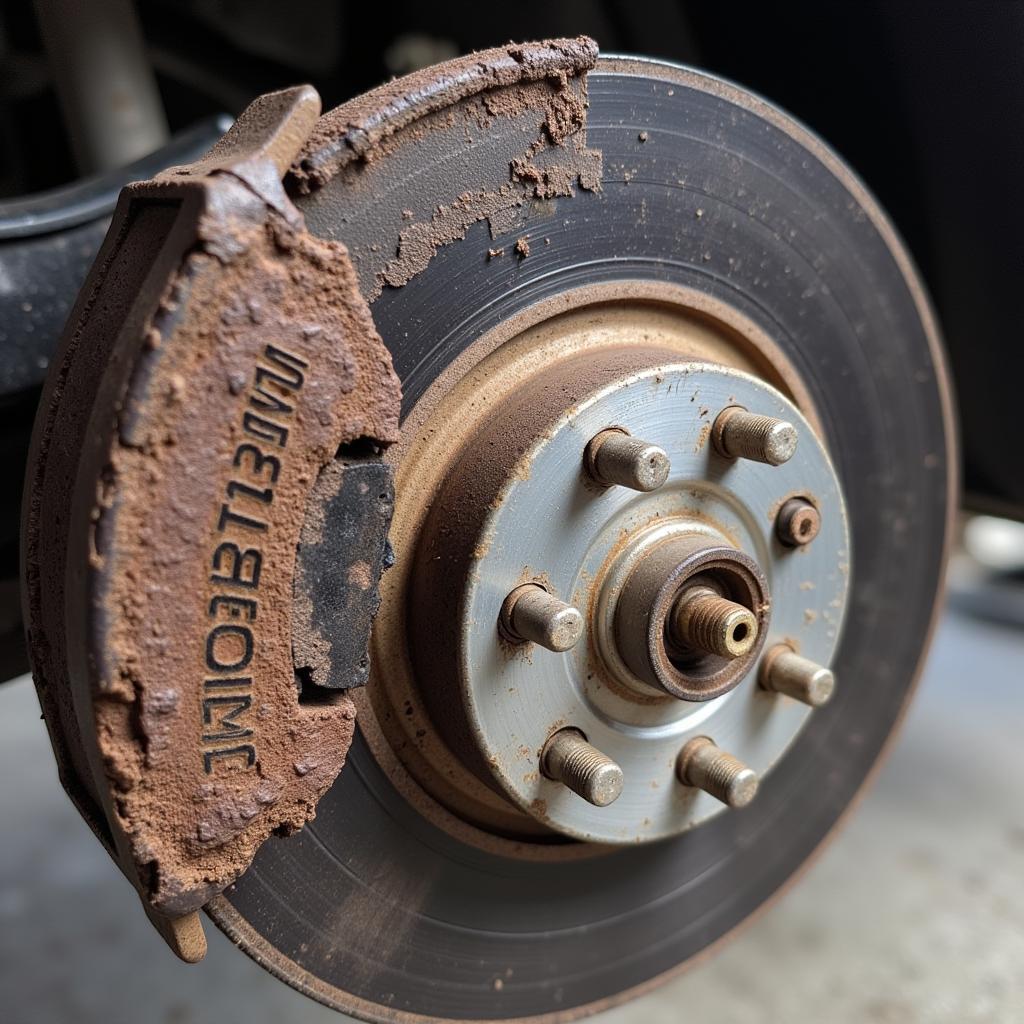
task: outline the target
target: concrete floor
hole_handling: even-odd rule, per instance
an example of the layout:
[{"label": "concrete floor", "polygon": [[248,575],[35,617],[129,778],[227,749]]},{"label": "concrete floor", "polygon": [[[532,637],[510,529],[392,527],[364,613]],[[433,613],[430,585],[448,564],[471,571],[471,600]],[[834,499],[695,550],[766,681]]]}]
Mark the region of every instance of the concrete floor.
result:
[{"label": "concrete floor", "polygon": [[[842,834],[788,895],[715,959],[644,999],[597,1019],[599,1024],[664,1024],[698,1020],[712,1024],[1021,1024],[1024,1009],[1024,633],[946,613],[919,697],[900,740],[876,784]],[[286,988],[240,954],[211,926],[209,955],[202,965],[188,968],[174,959],[151,930],[135,897],[62,795],[30,683],[25,679],[0,687],[0,1020],[9,1024],[61,1022],[80,1024],[235,1024],[330,1024],[343,1019]]]}]

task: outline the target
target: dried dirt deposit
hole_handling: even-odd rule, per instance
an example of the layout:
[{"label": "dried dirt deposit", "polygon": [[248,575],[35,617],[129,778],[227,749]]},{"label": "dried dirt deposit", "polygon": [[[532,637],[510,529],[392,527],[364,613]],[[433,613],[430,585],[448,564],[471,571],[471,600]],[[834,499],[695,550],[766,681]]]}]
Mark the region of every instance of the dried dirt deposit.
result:
[{"label": "dried dirt deposit", "polygon": [[[601,175],[601,154],[586,144],[586,72],[596,63],[597,47],[592,40],[584,37],[483,51],[387,85],[324,116],[311,137],[289,179],[291,187],[302,194],[314,191],[346,173],[346,186],[361,187],[354,167],[394,151],[404,140],[456,119],[468,140],[486,135],[499,118],[532,125],[533,139],[520,151],[509,154],[506,182],[455,195],[435,207],[428,217],[399,227],[393,254],[380,265],[368,297],[372,299],[386,286],[400,287],[425,268],[439,247],[464,238],[469,227],[480,220],[489,221],[492,238],[516,224],[517,211],[527,203],[572,196],[577,188],[599,190]],[[408,220],[413,211],[403,211],[403,219]]]},{"label": "dried dirt deposit", "polygon": [[[292,580],[296,549],[311,486],[341,445],[365,438],[385,446],[397,438],[400,388],[342,244],[312,238],[280,187],[280,176],[320,110],[315,92],[302,88],[262,98],[205,160],[130,189],[63,344],[61,370],[44,399],[49,411],[35,439],[37,463],[27,529],[28,593],[36,679],[70,793],[154,910],[173,918],[196,910],[242,873],[265,838],[302,827],[344,763],[354,726],[354,706],[348,698],[301,705],[292,664]],[[158,269],[143,285],[127,273],[142,251]],[[77,443],[50,444],[50,433],[71,421]],[[133,235],[140,209],[168,213]],[[114,309],[116,326],[90,313]]]}]

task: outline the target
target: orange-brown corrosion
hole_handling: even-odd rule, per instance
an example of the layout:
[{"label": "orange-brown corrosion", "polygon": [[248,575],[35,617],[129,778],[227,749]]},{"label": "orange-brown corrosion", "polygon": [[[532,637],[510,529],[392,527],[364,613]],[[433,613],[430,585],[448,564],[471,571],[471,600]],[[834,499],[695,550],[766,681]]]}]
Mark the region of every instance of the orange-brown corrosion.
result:
[{"label": "orange-brown corrosion", "polygon": [[[576,188],[599,191],[602,164],[600,151],[587,147],[586,124],[587,96],[586,73],[597,60],[597,43],[585,37],[503,47],[476,53],[389,83],[324,115],[311,135],[287,180],[293,190],[306,195],[332,182],[350,191],[366,187],[359,173],[364,164],[393,154],[404,142],[456,122],[464,128],[468,159],[472,159],[473,139],[486,137],[497,120],[516,121],[524,131],[522,150],[510,154],[506,178],[455,196],[425,212],[404,211],[410,222],[401,225],[392,256],[385,255],[391,244],[381,244],[369,297],[374,298],[385,286],[401,287],[426,267],[438,248],[464,238],[471,224],[487,220],[493,235],[512,228],[523,205],[574,195]],[[526,242],[520,239],[518,254],[525,257]],[[391,228],[382,226],[382,238],[388,238]]]},{"label": "orange-brown corrosion", "polygon": [[[195,911],[244,871],[263,840],[302,827],[344,763],[354,728],[354,704],[347,698],[301,705],[292,662],[292,576],[309,490],[341,445],[365,438],[386,446],[397,438],[400,387],[342,244],[312,238],[281,189],[280,176],[296,146],[296,121],[308,131],[320,107],[313,92],[299,89],[265,99],[208,160],[127,190],[103,257],[76,312],[35,440],[38,462],[26,524],[27,600],[36,679],[69,791],[154,910],[173,917]],[[163,210],[141,246],[130,231],[141,211]],[[135,251],[147,252],[159,273],[131,275]],[[63,415],[78,429],[61,436]]]}]

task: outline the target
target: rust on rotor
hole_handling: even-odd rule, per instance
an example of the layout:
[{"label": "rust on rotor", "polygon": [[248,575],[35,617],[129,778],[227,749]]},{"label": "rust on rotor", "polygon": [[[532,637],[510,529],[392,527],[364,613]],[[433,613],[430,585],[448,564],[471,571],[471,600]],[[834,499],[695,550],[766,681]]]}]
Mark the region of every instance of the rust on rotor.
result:
[{"label": "rust on rotor", "polygon": [[[355,706],[345,690],[366,680],[366,654],[391,512],[390,469],[379,454],[399,437],[400,385],[367,304],[384,286],[400,286],[426,266],[438,247],[462,237],[475,221],[488,220],[494,233],[515,224],[521,208],[600,186],[601,155],[586,146],[586,72],[597,61],[596,43],[583,37],[486,51],[385,86],[321,118],[319,96],[306,86],[258,98],[205,159],[124,189],[108,237],[69,321],[39,408],[24,524],[25,604],[34,675],[64,785],[78,808],[137,889],[154,924],[182,958],[199,960],[206,948],[196,911],[240,876],[269,835],[288,835],[313,817],[317,802],[341,770],[353,735]],[[501,119],[523,130],[523,148],[506,155],[508,179],[427,210],[402,212],[392,245],[372,257],[312,233],[287,194],[311,194],[333,177],[358,189],[360,166],[461,118],[481,138]],[[338,558],[323,529],[366,500],[366,529],[345,535],[373,556]],[[317,560],[343,570],[354,604],[315,608]],[[374,455],[368,468],[348,465],[342,455],[367,444]]]},{"label": "rust on rotor", "polygon": [[[468,139],[488,131],[498,118],[522,124],[526,141],[521,151],[509,155],[506,181],[462,193],[425,211],[403,210],[404,222],[396,227],[381,222],[381,239],[397,234],[393,247],[381,242],[372,254],[359,254],[374,265],[369,298],[375,298],[385,286],[401,287],[426,267],[438,248],[463,238],[474,223],[487,220],[493,237],[517,225],[521,207],[573,195],[577,187],[592,191],[600,190],[602,154],[586,145],[587,73],[597,61],[597,43],[586,37],[490,49],[399,79],[333,110],[319,120],[286,182],[297,194],[310,194],[342,174],[345,189],[361,189],[360,166],[394,152],[404,140],[459,122]],[[520,257],[530,252],[524,237],[516,245]]]},{"label": "rust on rotor", "polygon": [[[26,598],[34,673],[64,782],[80,810],[137,887],[152,918],[181,957],[198,960],[205,946],[194,912],[238,877],[267,837],[300,829],[342,767],[354,731],[354,706],[347,695],[301,703],[293,665],[293,574],[310,493],[341,445],[367,440],[382,448],[397,439],[401,388],[342,244],[313,238],[283,190],[280,179],[319,115],[319,96],[308,86],[261,97],[205,159],[124,190],[108,239],[69,323],[57,372],[51,375],[36,430],[25,528]],[[376,578],[362,588],[375,601]]]},{"label": "rust on rotor", "polygon": [[[515,44],[476,52],[437,66],[429,67],[374,89],[324,115],[310,134],[292,170],[291,181],[301,192],[324,185],[338,172],[354,162],[373,160],[387,139],[430,114],[443,111],[468,98],[508,87],[520,87],[532,82],[546,82],[555,90],[594,67],[599,53],[595,40],[583,36],[572,39],[556,39],[535,43]],[[554,142],[567,135],[578,114],[567,97],[561,97],[566,120],[549,125]],[[488,102],[495,113],[503,103],[492,98]],[[514,106],[517,98],[514,94],[504,100],[504,106]]]}]

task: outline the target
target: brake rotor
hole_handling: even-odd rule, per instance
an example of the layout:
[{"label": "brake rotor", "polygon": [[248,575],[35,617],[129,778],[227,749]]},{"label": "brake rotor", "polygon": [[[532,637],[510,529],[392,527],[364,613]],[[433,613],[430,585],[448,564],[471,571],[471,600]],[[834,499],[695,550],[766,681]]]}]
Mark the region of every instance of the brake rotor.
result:
[{"label": "brake rotor", "polygon": [[[537,120],[498,116],[479,128],[477,104],[462,99],[395,132],[374,161],[339,170],[297,201],[315,233],[346,240],[403,384],[407,450],[423,439],[410,431],[427,417],[418,405],[445,374],[466,378],[480,358],[473,350],[501,345],[569,310],[591,320],[585,346],[627,302],[712,329],[815,419],[842,484],[850,522],[854,587],[833,667],[840,686],[831,704],[817,710],[744,811],[723,814],[675,839],[578,858],[578,847],[490,841],[436,806],[400,764],[373,756],[381,740],[367,699],[349,765],[320,805],[317,819],[293,840],[265,845],[247,874],[212,907],[215,920],[259,962],[323,1002],[370,1019],[491,1019],[568,1016],[599,1009],[662,978],[721,938],[774,894],[830,831],[877,761],[916,679],[941,578],[952,493],[950,406],[933,319],[914,271],[887,221],[857,180],[816,138],[759,99],[708,76],[661,63],[606,57],[588,74],[584,149],[601,154],[601,185],[516,206],[511,225],[472,216],[446,232],[446,212],[471,197],[500,191]],[[436,249],[405,283],[393,266],[403,258],[411,225],[435,224]],[[329,165],[331,154],[312,148],[305,167]],[[383,103],[368,118],[386,124],[395,111]],[[482,402],[493,378],[481,375],[474,385]],[[828,612],[827,602],[808,597],[807,608]]]},{"label": "brake rotor", "polygon": [[[320,118],[285,182],[317,245],[344,246],[402,387],[402,431],[384,459],[395,475],[394,566],[383,578],[366,689],[353,692],[358,724],[345,765],[300,832],[243,846],[207,912],[244,951],[285,981],[328,1005],[371,1021],[566,1019],[604,1008],[661,981],[726,935],[778,892],[829,833],[877,763],[912,691],[933,621],[956,491],[951,405],[935,323],[912,265],[884,215],[849,170],[811,134],[760,99],[704,74],[652,61],[597,57],[588,40],[492,51],[397,81]],[[323,655],[348,613],[330,610],[330,593],[380,573],[351,555],[380,545],[328,515],[343,487],[331,478],[329,446],[371,435],[381,447],[395,439],[383,402],[368,432],[351,401],[321,414],[324,432],[296,490],[297,598],[291,626],[313,636],[301,681],[336,688],[340,646]],[[549,741],[568,729],[623,772],[607,807],[567,790],[546,760]],[[730,809],[696,782],[691,765],[708,737],[761,777]],[[783,648],[830,669],[838,683],[831,701],[799,701],[762,685]],[[746,633],[731,633],[736,651],[695,654],[685,623],[693,597],[729,602]],[[789,428],[784,453],[737,459],[723,415],[740,407]],[[600,448],[612,434],[646,443],[655,487],[602,477]],[[573,636],[540,644],[515,631],[522,592],[556,600]],[[289,719],[291,740],[312,720],[346,743],[332,703]],[[360,388],[387,383],[368,339],[361,355]],[[376,448],[363,491],[391,501]],[[267,821],[263,834],[296,828],[295,816]],[[317,771],[297,803],[328,784]]]}]

